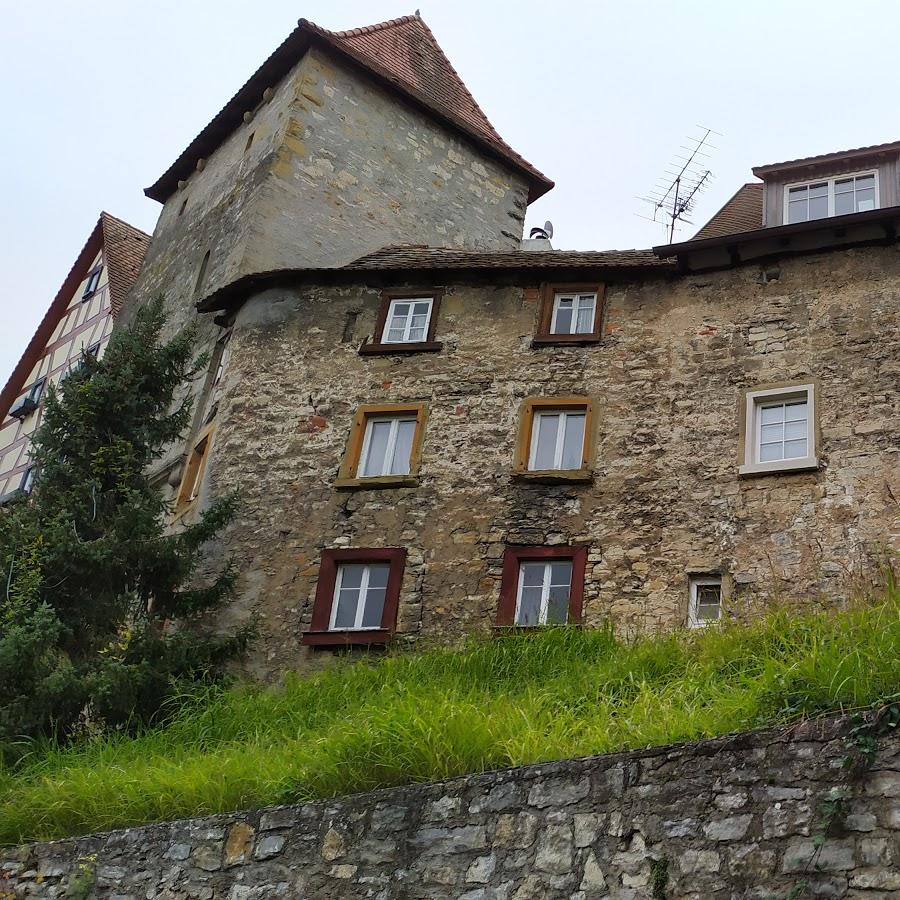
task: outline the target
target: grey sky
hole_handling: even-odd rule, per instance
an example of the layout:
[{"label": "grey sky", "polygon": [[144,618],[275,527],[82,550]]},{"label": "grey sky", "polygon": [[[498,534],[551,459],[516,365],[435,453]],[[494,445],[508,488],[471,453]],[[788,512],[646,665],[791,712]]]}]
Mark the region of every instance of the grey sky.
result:
[{"label": "grey sky", "polygon": [[4,382],[103,208],[151,233],[160,207],[142,194],[303,16],[331,30],[358,27],[413,12],[414,3],[495,127],[513,147],[557,182],[557,187],[530,208],[528,226],[553,220],[556,247],[571,249],[628,248],[664,242],[661,228],[636,216],[647,211],[635,197],[648,191],[697,122],[723,133],[710,165],[716,178],[695,212],[698,227],[747,179],[754,165],[900,138],[900,126],[884,116],[896,103],[895,54],[900,8],[895,2],[816,0],[625,2],[407,0],[409,9],[392,0],[157,0],[145,2],[114,0],[6,3],[0,40],[0,78],[5,126],[0,148],[0,195],[3,199],[0,252],[5,284],[0,311],[0,385]]}]

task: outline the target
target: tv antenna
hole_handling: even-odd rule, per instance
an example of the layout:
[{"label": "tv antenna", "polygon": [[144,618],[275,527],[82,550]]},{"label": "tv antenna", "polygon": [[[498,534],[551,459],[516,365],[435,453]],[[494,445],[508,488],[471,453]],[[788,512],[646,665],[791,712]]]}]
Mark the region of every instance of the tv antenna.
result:
[{"label": "tv antenna", "polygon": [[686,217],[692,210],[697,199],[706,189],[713,177],[706,163],[712,157],[708,151],[717,149],[710,142],[710,135],[723,136],[707,127],[697,125],[698,133],[687,137],[685,143],[678,148],[684,153],[676,153],[665,171],[665,175],[658,179],[652,191],[646,196],[638,198],[652,205],[652,217],[641,216],[651,221],[665,224],[668,243],[672,243],[677,223],[694,224]]}]

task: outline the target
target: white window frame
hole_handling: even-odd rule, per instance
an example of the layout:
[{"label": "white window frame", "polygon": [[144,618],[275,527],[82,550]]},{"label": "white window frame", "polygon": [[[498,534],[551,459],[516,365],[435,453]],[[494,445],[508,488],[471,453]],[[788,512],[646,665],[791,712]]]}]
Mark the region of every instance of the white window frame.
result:
[{"label": "white window frame", "polygon": [[[556,408],[551,407],[535,409],[532,414],[532,428],[529,449],[528,471],[579,471],[584,468],[585,449],[587,438],[587,407],[574,407]],[[560,425],[557,432],[556,443],[554,450],[554,464],[552,468],[547,470],[539,470],[535,468],[538,445],[538,438],[540,423],[540,418],[545,415],[560,415]],[[584,423],[579,465],[572,469],[563,469],[561,466],[564,447],[566,419],[571,415],[583,417]]]},{"label": "white window frame", "polygon": [[[816,438],[816,407],[815,384],[809,383],[752,391],[746,393],[744,413],[744,461],[739,467],[739,474],[749,474],[816,469],[818,465]],[[808,405],[807,428],[807,456],[799,458],[764,461],[759,460],[760,440],[760,408],[768,402],[790,401],[804,398]]]},{"label": "white window frame", "polygon": [[415,445],[416,435],[414,430],[413,441],[406,473],[395,473],[363,474],[368,467],[367,461],[371,443],[372,426],[379,422],[390,422],[391,424],[385,456],[386,460],[392,460],[396,447],[396,443],[401,421],[414,423],[414,429],[417,425],[418,417],[414,414],[401,414],[397,415],[381,415],[366,417],[364,435],[357,468],[357,477],[364,479],[368,478],[403,477],[409,475],[412,468],[412,456],[415,451]]},{"label": "white window frame", "polygon": [[[424,297],[391,298],[388,308],[381,339],[382,344],[422,343],[427,341],[433,312],[434,297]],[[411,308],[405,324],[403,336],[400,340],[388,340],[395,305],[404,303],[408,304],[423,303],[428,303],[428,311],[422,340],[411,341],[409,336],[412,326],[413,313]]]},{"label": "white window frame", "polygon": [[541,602],[538,625],[546,625],[549,605],[549,595],[551,584],[551,567],[552,563],[568,562],[570,567],[569,595],[566,610],[566,620],[564,624],[568,624],[569,606],[571,602],[572,580],[574,569],[573,560],[566,558],[551,558],[547,559],[519,559],[519,567],[514,622],[516,627],[528,627],[520,624],[519,620],[524,582],[524,570],[526,565],[543,564],[543,573]]},{"label": "white window frame", "polygon": [[[597,311],[597,293],[588,291],[578,292],[562,292],[554,292],[553,309],[550,327],[550,335],[567,334],[571,335],[584,334],[593,334],[595,330]],[[576,302],[583,296],[591,296],[593,300],[591,326],[588,332],[579,332],[574,330],[577,325],[577,310]],[[561,332],[557,330],[557,323],[560,300],[573,300],[572,318],[569,332]]]},{"label": "white window frame", "polygon": [[[690,591],[688,613],[688,627],[693,628],[703,628],[722,621],[724,601],[724,588],[722,576],[705,575],[703,576],[690,576],[689,581]],[[699,614],[698,589],[702,586],[719,586],[719,615],[717,619],[700,619]]]},{"label": "white window frame", "polygon": [[[875,209],[880,209],[880,188],[878,171],[873,169],[844,173],[826,177],[810,179],[784,185],[783,192],[783,224],[798,224],[789,222],[789,202],[790,190],[816,184],[827,183],[828,211],[826,218],[835,217],[835,181],[863,176],[874,175]],[[817,219],[807,221],[821,221]]]},{"label": "white window frame", "polygon": [[[370,576],[370,566],[375,565],[386,565],[388,569],[388,585],[390,581],[390,563],[381,561],[361,563],[364,567],[360,583],[359,594],[359,601],[357,605],[354,627],[336,627],[336,620],[338,605],[344,570],[347,565],[360,565],[359,561],[351,561],[338,563],[329,624],[329,631],[354,631],[381,630],[382,624],[371,626],[362,626],[362,622]],[[387,601],[387,588],[385,594],[385,604]]]}]

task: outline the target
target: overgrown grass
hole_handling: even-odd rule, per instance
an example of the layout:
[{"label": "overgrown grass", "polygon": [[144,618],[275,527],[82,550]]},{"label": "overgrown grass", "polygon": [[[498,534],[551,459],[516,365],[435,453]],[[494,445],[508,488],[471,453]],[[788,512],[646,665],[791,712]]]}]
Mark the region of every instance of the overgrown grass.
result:
[{"label": "overgrown grass", "polygon": [[752,625],[728,625],[696,633],[680,633],[620,642],[607,630],[552,629],[538,634],[471,641],[461,649],[395,655],[378,661],[339,665],[311,679],[290,678],[280,689],[243,686],[193,699],[168,725],[132,738],[114,734],[68,748],[38,747],[13,770],[0,771],[0,842],[19,842],[422,781],[506,766],[710,736],[842,709],[866,707],[898,696],[900,689],[900,593],[892,583],[878,599],[830,614],[774,611]]}]

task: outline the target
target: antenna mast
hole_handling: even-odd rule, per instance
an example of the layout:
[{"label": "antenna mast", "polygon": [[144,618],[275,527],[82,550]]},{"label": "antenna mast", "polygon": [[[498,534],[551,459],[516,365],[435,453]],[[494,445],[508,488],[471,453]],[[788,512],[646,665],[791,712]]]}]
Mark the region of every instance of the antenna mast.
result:
[{"label": "antenna mast", "polygon": [[707,150],[715,150],[709,140],[711,135],[721,135],[709,128],[698,126],[699,136],[686,137],[686,144],[679,147],[688,155],[677,154],[648,196],[639,198],[653,206],[652,222],[665,221],[668,242],[672,244],[677,222],[692,224],[686,217],[691,211],[698,196],[703,193],[713,177],[705,162],[711,157]]}]

